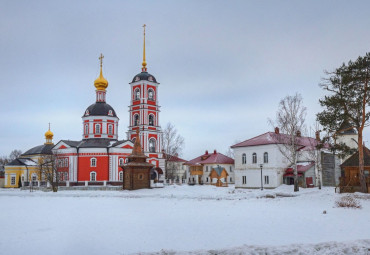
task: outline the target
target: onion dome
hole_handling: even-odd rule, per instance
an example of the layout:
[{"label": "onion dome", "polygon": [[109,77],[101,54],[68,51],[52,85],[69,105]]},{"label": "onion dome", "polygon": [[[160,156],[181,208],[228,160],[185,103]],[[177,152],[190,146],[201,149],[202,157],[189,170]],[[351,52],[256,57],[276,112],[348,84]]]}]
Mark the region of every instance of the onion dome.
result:
[{"label": "onion dome", "polygon": [[83,117],[92,116],[106,116],[117,117],[115,110],[108,104],[104,102],[96,102],[88,107],[85,111]]},{"label": "onion dome", "polygon": [[45,134],[45,140],[46,140],[45,144],[53,144],[52,140],[53,138],[53,132],[50,131],[50,122],[49,124],[49,128],[47,132]]},{"label": "onion dome", "polygon": [[105,91],[108,86],[108,81],[103,77],[102,70],[102,59],[105,57],[101,54],[99,58],[100,60],[100,74],[98,78],[94,81],[94,85],[98,91],[99,90]]}]

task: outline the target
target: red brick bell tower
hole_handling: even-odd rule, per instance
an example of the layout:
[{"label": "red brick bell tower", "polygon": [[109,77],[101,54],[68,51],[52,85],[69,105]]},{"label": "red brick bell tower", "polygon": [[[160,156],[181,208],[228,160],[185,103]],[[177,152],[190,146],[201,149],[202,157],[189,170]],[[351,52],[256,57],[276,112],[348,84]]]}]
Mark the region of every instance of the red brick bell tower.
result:
[{"label": "red brick bell tower", "polygon": [[143,151],[148,158],[148,162],[160,168],[164,171],[164,160],[162,154],[161,138],[162,134],[161,128],[159,124],[159,118],[160,108],[158,98],[158,90],[159,84],[154,76],[147,72],[147,65],[145,57],[145,29],[146,25],[144,25],[144,36],[143,59],[141,72],[135,76],[130,84],[131,86],[131,103],[129,107],[130,122],[127,134],[129,139],[133,141],[136,139],[136,130],[140,130],[140,139],[142,143]]}]

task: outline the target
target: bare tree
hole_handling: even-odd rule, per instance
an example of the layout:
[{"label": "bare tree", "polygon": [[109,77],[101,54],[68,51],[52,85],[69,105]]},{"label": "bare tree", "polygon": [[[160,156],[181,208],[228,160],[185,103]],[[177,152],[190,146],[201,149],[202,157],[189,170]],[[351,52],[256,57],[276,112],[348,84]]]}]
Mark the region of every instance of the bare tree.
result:
[{"label": "bare tree", "polygon": [[3,166],[9,163],[10,162],[9,157],[5,156],[1,156],[0,159],[0,166]]},{"label": "bare tree", "polygon": [[39,175],[39,180],[44,180],[50,183],[52,188],[53,192],[57,192],[58,190],[59,183],[60,177],[58,170],[58,155],[53,154],[51,155],[47,155],[40,157],[38,161]]},{"label": "bare tree", "polygon": [[[232,147],[229,147],[227,151],[226,150],[225,155],[233,159],[235,158],[234,152],[235,151],[230,148]],[[234,140],[234,143],[232,144],[237,144],[241,142],[241,140]]]},{"label": "bare tree", "polygon": [[169,123],[168,123],[163,131],[162,144],[162,148],[164,153],[165,161],[166,175],[166,179],[174,177],[175,171],[174,167],[170,163],[172,158],[181,155],[184,145],[184,139],[181,135],[177,133],[177,130],[173,124]]},{"label": "bare tree", "polygon": [[276,143],[281,153],[288,161],[293,168],[294,178],[294,190],[295,192],[299,191],[298,181],[297,164],[297,160],[299,156],[300,152],[300,141],[302,132],[305,130],[305,125],[306,109],[303,105],[303,100],[300,94],[297,93],[293,96],[287,96],[280,101],[275,123],[270,120],[270,123],[276,127],[280,128],[278,134],[275,133],[275,137]]},{"label": "bare tree", "polygon": [[10,161],[11,161],[19,157],[20,155],[21,157],[22,151],[20,150],[13,149],[15,150],[12,150],[9,156]]}]

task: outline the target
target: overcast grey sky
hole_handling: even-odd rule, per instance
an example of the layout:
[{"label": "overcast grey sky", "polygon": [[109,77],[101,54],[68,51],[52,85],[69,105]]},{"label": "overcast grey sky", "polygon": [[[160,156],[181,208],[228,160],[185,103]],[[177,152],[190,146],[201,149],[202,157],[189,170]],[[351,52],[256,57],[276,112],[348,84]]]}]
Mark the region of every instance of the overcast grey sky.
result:
[{"label": "overcast grey sky", "polygon": [[[44,134],[47,130],[48,122],[51,122],[55,143],[62,139],[79,140],[83,137],[81,117],[86,108],[95,101],[95,89],[93,83],[99,72],[98,55],[105,54],[103,72],[109,82],[107,101],[116,111],[119,117],[119,139],[125,139],[129,119],[128,108],[130,101],[129,83],[135,75],[141,71],[142,51],[142,25],[147,23],[147,56],[148,70],[160,82],[159,97],[161,107],[160,124],[173,123],[185,140],[184,158],[189,160],[209,149],[224,152],[237,140],[244,140],[271,130],[267,120],[274,117],[280,99],[296,92],[301,93],[308,111],[307,124],[312,125],[315,120],[315,115],[320,109],[317,100],[325,94],[318,85],[325,69],[331,70],[370,51],[370,1],[147,1],[26,1],[0,0],[0,59],[2,104],[0,108],[1,124],[0,155],[8,155],[12,149],[26,150],[34,146],[44,143]],[[365,140],[369,141],[369,131],[365,130]]]}]

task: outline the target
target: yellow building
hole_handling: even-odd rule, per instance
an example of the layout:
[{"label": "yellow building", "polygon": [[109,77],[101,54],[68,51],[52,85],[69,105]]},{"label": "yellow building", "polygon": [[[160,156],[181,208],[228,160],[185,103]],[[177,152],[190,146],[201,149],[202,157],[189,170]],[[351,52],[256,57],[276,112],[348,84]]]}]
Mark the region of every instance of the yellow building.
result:
[{"label": "yellow building", "polygon": [[29,186],[27,185],[37,186],[44,185],[40,181],[40,173],[38,165],[38,162],[41,157],[52,154],[51,150],[54,145],[52,141],[53,137],[53,134],[50,130],[50,125],[48,130],[45,134],[46,142],[42,145],[37,146],[27,151],[17,158],[12,161],[5,166],[5,188],[18,188],[21,186]]}]

